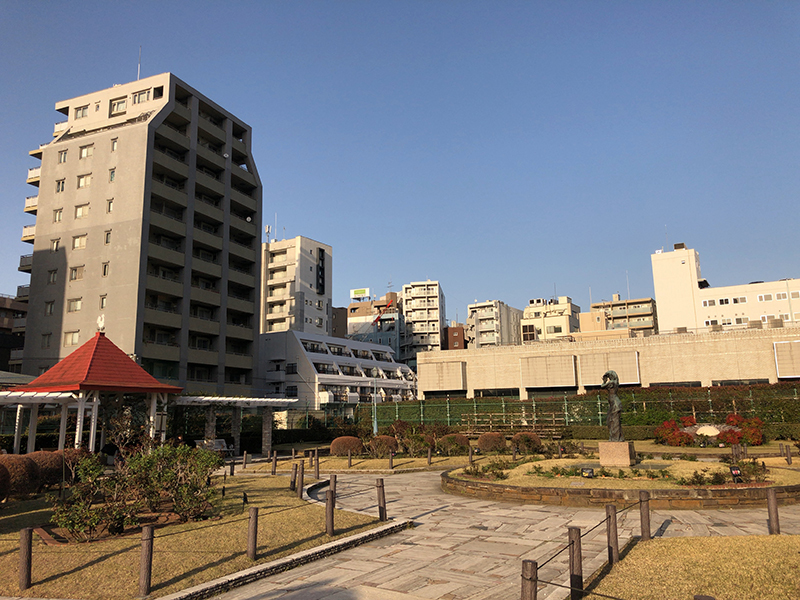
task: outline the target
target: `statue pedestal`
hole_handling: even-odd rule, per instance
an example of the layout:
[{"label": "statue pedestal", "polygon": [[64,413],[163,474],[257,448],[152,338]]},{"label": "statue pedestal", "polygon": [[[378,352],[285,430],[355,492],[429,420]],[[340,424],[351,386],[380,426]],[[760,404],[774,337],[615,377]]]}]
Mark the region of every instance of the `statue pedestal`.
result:
[{"label": "statue pedestal", "polygon": [[636,456],[633,442],[619,442],[601,441],[599,444],[599,453],[600,463],[602,467],[630,467],[636,463]]}]

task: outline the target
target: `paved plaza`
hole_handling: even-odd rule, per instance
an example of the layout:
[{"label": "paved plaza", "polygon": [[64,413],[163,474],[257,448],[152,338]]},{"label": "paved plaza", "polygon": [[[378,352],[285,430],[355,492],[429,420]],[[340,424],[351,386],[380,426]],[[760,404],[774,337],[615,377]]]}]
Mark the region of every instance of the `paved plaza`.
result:
[{"label": "paved plaza", "polygon": [[[468,600],[510,600],[519,598],[521,563],[524,558],[543,563],[566,545],[568,526],[577,526],[585,533],[605,518],[604,510],[504,503],[450,495],[440,491],[440,474],[427,472],[384,476],[388,516],[412,519],[416,527],[283,573],[278,574],[218,596],[219,600],[273,599],[292,600],[411,600],[415,599]],[[651,524],[654,534],[668,536],[746,535],[767,533],[767,507],[756,510],[652,511]],[[338,475],[337,507],[377,514],[375,475]],[[585,578],[603,566],[607,559],[606,527],[602,525],[582,538],[583,569]],[[568,584],[568,552],[563,552],[539,570],[539,579],[564,585]],[[639,534],[638,507],[618,514],[620,547]],[[800,506],[780,507],[781,533],[800,534]],[[539,590],[539,599],[555,600],[567,597],[569,591],[549,585]]]}]

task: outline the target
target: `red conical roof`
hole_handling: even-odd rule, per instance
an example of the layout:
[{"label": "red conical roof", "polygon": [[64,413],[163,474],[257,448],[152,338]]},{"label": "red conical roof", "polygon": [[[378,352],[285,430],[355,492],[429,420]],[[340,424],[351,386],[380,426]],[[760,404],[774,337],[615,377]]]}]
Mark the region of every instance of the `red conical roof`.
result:
[{"label": "red conical roof", "polygon": [[183,388],[161,383],[143,369],[101,332],[97,332],[95,336],[29,384],[17,387],[15,391],[45,392],[87,390],[148,393],[154,392],[180,394]]}]

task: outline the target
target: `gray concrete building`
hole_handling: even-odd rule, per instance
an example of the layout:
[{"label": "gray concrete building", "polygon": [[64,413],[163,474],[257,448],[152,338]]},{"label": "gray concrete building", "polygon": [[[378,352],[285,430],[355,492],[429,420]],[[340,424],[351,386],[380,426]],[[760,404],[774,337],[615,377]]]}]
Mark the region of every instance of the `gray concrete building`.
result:
[{"label": "gray concrete building", "polygon": [[55,125],[54,139],[29,153],[42,164],[29,170],[27,181],[39,191],[25,200],[25,211],[36,218],[35,224],[25,226],[22,240],[33,245],[33,254],[20,261],[31,274],[22,372],[38,376],[103,328],[110,339],[160,380],[185,387],[191,393],[235,395],[249,394],[256,360],[255,336],[259,323],[261,184],[251,152],[251,127],[169,72],[56,103],[55,109],[67,119]]}]

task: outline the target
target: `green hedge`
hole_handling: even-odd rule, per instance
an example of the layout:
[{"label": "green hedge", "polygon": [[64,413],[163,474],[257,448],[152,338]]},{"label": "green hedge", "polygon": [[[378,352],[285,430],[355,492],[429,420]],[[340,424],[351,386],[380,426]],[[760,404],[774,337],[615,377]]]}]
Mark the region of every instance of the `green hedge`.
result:
[{"label": "green hedge", "polygon": [[764,426],[764,433],[767,441],[774,440],[800,440],[800,423],[769,423]]}]

